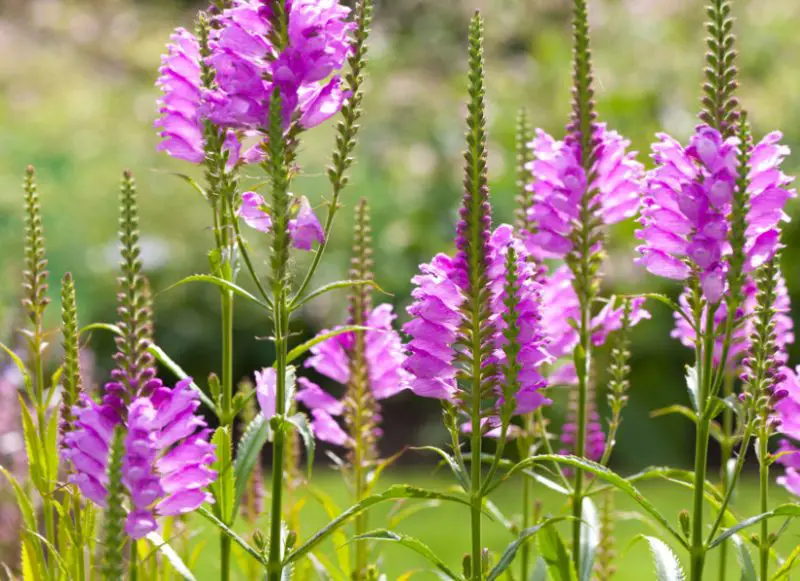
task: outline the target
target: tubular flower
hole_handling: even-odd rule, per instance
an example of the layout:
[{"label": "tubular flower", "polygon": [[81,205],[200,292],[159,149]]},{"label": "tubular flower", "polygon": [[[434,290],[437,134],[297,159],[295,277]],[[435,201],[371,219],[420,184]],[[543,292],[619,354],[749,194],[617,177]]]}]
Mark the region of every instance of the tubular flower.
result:
[{"label": "tubular flower", "polygon": [[237,0],[232,7],[222,12],[217,19],[219,30],[210,47],[212,53],[207,62],[216,72],[216,86],[207,95],[204,110],[211,121],[220,126],[244,129],[262,129],[267,126],[270,101],[275,90],[280,90],[284,121],[287,126],[296,119],[305,128],[316,126],[338,112],[347,96],[341,89],[341,78],[331,75],[343,66],[351,51],[351,32],[355,26],[346,20],[350,10],[340,5],[337,0],[297,0],[286,3],[288,25],[285,46],[279,47],[271,43],[272,13],[268,6],[258,1]]},{"label": "tubular flower", "polygon": [[108,480],[107,472],[109,449],[115,428],[121,424],[126,430],[122,481],[130,497],[131,509],[126,524],[126,533],[136,540],[157,529],[156,517],[185,514],[212,500],[207,488],[217,475],[210,467],[215,459],[213,446],[208,442],[209,430],[205,429],[205,421],[195,413],[200,402],[196,392],[190,388],[191,379],[184,379],[173,388],[164,387],[158,380],[151,380],[152,394],[138,397],[120,410],[115,401],[98,403],[87,396],[75,407],[76,429],[65,436],[66,455],[76,470],[69,478],[71,482],[77,484],[84,496],[101,506],[105,506]]},{"label": "tubular flower", "polygon": [[[757,285],[749,277],[742,289],[744,300],[737,313],[738,325],[732,334],[726,365],[733,369],[740,365],[742,357],[750,350],[751,340],[754,330],[754,316],[757,305]],[[785,365],[788,359],[786,348],[795,342],[794,324],[790,314],[790,301],[784,277],[780,276],[776,289],[776,297],[774,305],[774,323],[775,345],[779,351],[775,354],[778,364]],[[714,364],[719,365],[722,355],[727,314],[727,306],[723,301],[717,308],[714,316],[716,337],[714,351]],[[694,330],[685,318],[675,313],[675,326],[671,334],[673,338],[679,339],[684,346],[694,349],[696,338]],[[691,312],[690,299],[690,291],[686,290],[681,296],[679,302],[684,312]],[[702,320],[705,328],[707,306],[703,309]]]},{"label": "tubular flower", "polygon": [[[465,319],[462,309],[465,299],[463,288],[465,273],[458,254],[455,260],[443,254],[436,255],[431,263],[420,265],[421,273],[411,280],[417,287],[411,292],[415,302],[407,309],[412,319],[404,325],[404,331],[411,337],[405,367],[411,375],[409,386],[416,395],[454,401],[458,396],[456,360],[459,354],[461,327]],[[505,297],[506,259],[509,249],[513,248],[517,254],[518,295],[519,307],[516,314],[521,349],[516,361],[520,366],[516,413],[526,413],[549,402],[540,392],[546,383],[540,371],[541,365],[550,360],[540,307],[541,293],[538,268],[529,260],[529,255],[524,245],[514,237],[511,226],[501,225],[488,238],[488,270],[492,332],[489,338],[495,345],[492,363],[502,365],[506,358],[503,316],[506,312]],[[495,377],[495,389],[499,390],[499,378]]]},{"label": "tubular flower", "polygon": [[[288,224],[289,234],[296,249],[312,250],[314,242],[320,243],[324,242],[324,231],[319,221],[313,211],[308,200],[305,196],[294,199],[290,210],[292,216]],[[242,202],[238,212],[239,217],[249,226],[254,229],[268,234],[272,227],[272,221],[269,211],[269,207],[262,196],[254,192],[245,192],[242,196]]]},{"label": "tubular flower", "polygon": [[[574,249],[571,237],[574,224],[579,217],[581,203],[587,187],[587,178],[580,159],[580,145],[574,140],[558,141],[543,131],[538,129],[536,138],[528,145],[533,150],[534,160],[527,165],[534,179],[527,187],[533,194],[534,203],[528,211],[529,232],[525,241],[530,253],[538,258],[561,258]],[[594,175],[592,187],[597,189],[599,202],[598,216],[604,224],[610,225],[635,216],[639,207],[640,181],[644,173],[643,166],[635,160],[636,153],[626,151],[630,143],[615,131],[609,131],[604,123],[597,123],[594,130],[596,160],[592,168]]]},{"label": "tubular flower", "polygon": [[[685,280],[694,272],[699,277],[705,298],[712,303],[719,303],[725,291],[727,267],[726,256],[731,252],[728,241],[731,205],[736,185],[739,140],[734,137],[723,140],[719,132],[706,125],[699,125],[685,150],[676,140],[665,134],[658,135],[660,141],[653,146],[653,158],[658,166],[648,176],[641,218],[642,228],[636,234],[644,243],[638,248],[641,256],[638,260],[653,274],[677,280]],[[780,171],[780,165],[789,149],[778,144],[780,133],[771,133],[752,149],[748,177],[747,195],[750,201],[746,219],[745,271],[750,272],[771,258],[779,248],[777,224],[785,217],[783,206],[796,192],[785,188],[792,180]]]},{"label": "tubular flower", "polygon": [[[586,458],[596,462],[601,459],[606,449],[606,438],[596,404],[596,394],[594,388],[590,387],[588,398],[588,421],[586,429],[586,443],[585,450]],[[577,423],[577,390],[573,389],[570,393],[570,400],[567,420],[563,426],[560,438],[563,448],[558,452],[563,455],[574,454],[577,449],[578,430]]]},{"label": "tubular flower", "polygon": [[[396,317],[390,304],[382,304],[375,307],[368,315],[364,325],[370,329],[365,332],[365,357],[368,374],[368,386],[375,400],[380,401],[395,395],[407,387],[408,373],[402,368],[405,358],[404,347],[398,333],[391,326]],[[350,438],[334,419],[345,414],[345,404],[308,379],[301,378],[297,380],[300,386],[296,398],[312,412],[312,427],[317,438],[331,444],[344,446]],[[305,366],[312,369],[342,385],[347,385],[351,379],[351,354],[355,346],[356,336],[352,331],[331,337],[314,346]]]},{"label": "tubular flower", "polygon": [[785,467],[785,474],[777,479],[778,483],[795,495],[800,497],[800,379],[798,375],[800,368],[796,371],[784,366],[781,370],[782,380],[776,387],[775,395],[778,400],[774,405],[776,423],[778,432],[787,437],[780,442],[777,461]]},{"label": "tubular flower", "polygon": [[[157,84],[164,94],[158,104],[160,116],[155,123],[163,140],[158,146],[159,150],[166,151],[170,156],[194,163],[202,163],[206,156],[204,148],[204,119],[201,113],[203,102],[203,91],[201,81],[201,58],[198,40],[193,34],[182,28],[177,28],[172,36],[172,43],[167,45],[167,54],[162,57],[162,64]],[[228,154],[227,166],[232,167],[240,161],[240,142],[234,131],[227,131],[224,146]]]}]

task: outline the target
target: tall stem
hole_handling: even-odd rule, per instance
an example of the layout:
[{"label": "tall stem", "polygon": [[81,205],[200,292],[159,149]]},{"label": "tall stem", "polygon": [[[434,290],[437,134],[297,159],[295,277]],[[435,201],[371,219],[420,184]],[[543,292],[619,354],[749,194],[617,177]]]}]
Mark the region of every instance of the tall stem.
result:
[{"label": "tall stem", "polygon": [[[591,317],[590,308],[586,301],[582,301],[581,309],[580,334],[580,342],[575,353],[576,370],[578,378],[577,440],[576,445],[576,455],[581,458],[585,457],[588,408],[588,386],[590,370],[589,365],[591,349],[590,321]],[[573,518],[572,533],[573,556],[576,570],[580,570],[582,557],[580,547],[582,520],[582,509],[584,477],[583,471],[579,469],[575,473],[575,481],[572,498],[572,514]]]},{"label": "tall stem", "polygon": [[[533,484],[530,478],[525,477],[522,481],[522,530],[524,531],[532,525],[532,510]],[[531,449],[531,443],[534,437],[535,425],[534,415],[531,413],[524,416],[524,429],[525,437],[522,439],[523,443],[520,452],[523,459],[529,457]],[[527,581],[530,577],[531,548],[530,543],[525,543],[522,548],[520,572],[520,579]]]},{"label": "tall stem", "polygon": [[[733,412],[727,406],[723,411],[723,420],[722,424],[723,432],[723,438],[721,444],[721,460],[720,477],[723,496],[727,495],[728,490],[734,485],[729,477],[728,465],[732,457],[733,449]],[[719,580],[724,581],[726,580],[728,550],[728,543],[724,542],[720,547]],[[734,378],[732,374],[728,373],[725,376],[723,387],[723,399],[732,395]]]},{"label": "tall stem", "polygon": [[[481,388],[480,362],[476,361],[473,365],[473,379],[473,390],[475,390],[472,404],[472,408],[471,467],[471,537],[472,541],[471,558],[471,572],[473,581],[481,581],[482,577],[481,556],[482,551],[481,528],[482,495],[481,472],[482,437],[480,427],[481,405],[480,392]],[[479,336],[479,328],[474,335]]]},{"label": "tall stem", "polygon": [[[769,509],[769,460],[768,437],[766,430],[762,430],[758,441],[759,449],[759,483],[760,513],[766,513]],[[760,524],[759,561],[759,581],[768,581],[770,545],[768,519],[763,519]]]}]

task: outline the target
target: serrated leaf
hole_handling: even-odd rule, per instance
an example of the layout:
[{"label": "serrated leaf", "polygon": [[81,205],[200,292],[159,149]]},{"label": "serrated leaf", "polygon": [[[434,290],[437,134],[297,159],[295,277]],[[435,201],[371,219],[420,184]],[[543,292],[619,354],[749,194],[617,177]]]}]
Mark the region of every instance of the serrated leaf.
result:
[{"label": "serrated leaf", "polygon": [[166,558],[170,565],[178,575],[186,581],[196,581],[190,570],[177,553],[162,537],[155,532],[151,532],[146,537],[149,542]]},{"label": "serrated leaf", "polygon": [[432,491],[408,485],[394,485],[385,491],[368,497],[352,506],[317,532],[302,545],[290,553],[285,559],[285,563],[290,563],[307,554],[334,532],[355,517],[371,507],[384,502],[404,498],[411,498],[427,500],[439,500],[459,503],[470,507],[469,501],[462,495]]},{"label": "serrated leaf", "polygon": [[315,449],[315,439],[310,425],[304,413],[297,413],[287,418],[287,422],[295,428],[303,441],[306,450],[308,478],[311,477],[314,459]]},{"label": "serrated leaf", "polygon": [[685,576],[677,557],[670,547],[665,543],[657,538],[649,536],[641,536],[647,542],[654,560],[656,569],[657,581],[685,581]]},{"label": "serrated leaf", "polygon": [[757,581],[757,576],[750,552],[742,540],[737,536],[731,538],[736,549],[737,559],[741,572],[741,581]]},{"label": "serrated leaf", "polygon": [[421,556],[434,566],[440,572],[447,576],[446,577],[455,581],[459,580],[460,576],[455,573],[426,545],[417,539],[408,535],[397,533],[384,529],[378,529],[353,538],[352,541],[368,540],[384,542],[394,542],[411,550]]},{"label": "serrated leaf", "polygon": [[236,511],[246,489],[254,468],[258,465],[262,449],[269,437],[269,424],[260,412],[247,426],[238,443],[233,468],[235,483],[235,509]]},{"label": "serrated leaf", "polygon": [[487,576],[486,581],[494,581],[500,578],[500,575],[506,571],[512,564],[520,548],[543,528],[554,524],[559,521],[565,520],[565,517],[549,519],[536,525],[523,530],[517,539],[510,544],[504,551],[500,557],[497,563]]},{"label": "serrated leaf", "polygon": [[580,553],[581,557],[579,576],[580,581],[590,581],[593,571],[596,552],[600,541],[600,525],[596,508],[593,502],[588,498],[584,498],[581,506],[580,545],[581,549]]},{"label": "serrated leaf", "polygon": [[554,526],[548,526],[540,530],[537,538],[540,555],[545,562],[551,577],[552,581],[577,581],[577,575],[574,568],[570,554],[566,546],[557,530]]}]

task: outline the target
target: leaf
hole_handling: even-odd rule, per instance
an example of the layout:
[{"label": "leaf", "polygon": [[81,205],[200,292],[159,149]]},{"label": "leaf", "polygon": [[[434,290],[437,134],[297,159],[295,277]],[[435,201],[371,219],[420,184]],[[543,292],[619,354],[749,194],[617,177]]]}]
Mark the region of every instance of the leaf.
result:
[{"label": "leaf", "polygon": [[451,470],[459,483],[465,490],[469,489],[470,485],[468,478],[454,457],[446,451],[434,446],[425,446],[421,447],[413,447],[412,450],[419,451],[430,451],[435,453],[441,457]]},{"label": "leaf", "polygon": [[318,531],[309,539],[285,558],[284,564],[290,563],[307,554],[335,531],[346,524],[351,519],[373,506],[387,501],[405,498],[411,498],[427,500],[439,500],[448,501],[470,506],[469,501],[462,495],[432,491],[408,485],[393,485],[384,492],[372,495],[353,505]]},{"label": "leaf", "polygon": [[[350,571],[350,555],[347,546],[347,537],[343,531],[337,529],[331,536],[340,568],[344,571]],[[327,493],[317,487],[308,484],[307,489],[311,496],[321,504],[327,515],[328,519],[333,520],[341,512],[340,508]],[[313,553],[309,553],[309,557],[314,557]]]},{"label": "leaf", "polygon": [[545,454],[530,457],[516,464],[504,475],[503,480],[507,480],[514,474],[538,463],[544,463],[551,462],[565,464],[576,468],[580,468],[607,482],[626,494],[648,513],[684,547],[688,547],[686,541],[683,537],[658,510],[654,505],[643,496],[641,492],[625,479],[603,466],[595,462],[570,455]]},{"label": "leaf", "polygon": [[570,491],[565,488],[553,480],[531,471],[522,471],[525,475],[531,478],[536,482],[558,493],[566,496],[570,495]]},{"label": "leaf", "polygon": [[367,540],[397,543],[415,552],[424,558],[438,570],[443,573],[451,580],[458,581],[461,577],[452,571],[429,547],[417,539],[404,534],[394,532],[384,529],[378,529],[352,538],[353,541]]},{"label": "leaf", "polygon": [[738,533],[742,530],[760,522],[766,519],[777,517],[796,517],[800,516],[800,505],[792,504],[784,504],[771,511],[750,517],[727,529],[709,544],[708,550],[710,550],[718,546],[732,536]]},{"label": "leaf", "polygon": [[1,342],[0,343],[0,350],[4,351],[13,361],[24,380],[25,385],[30,389],[30,376],[24,363],[20,357],[11,349]]},{"label": "leaf", "polygon": [[298,358],[307,352],[313,347],[330,339],[343,334],[356,331],[364,331],[375,330],[369,327],[354,325],[340,327],[326,333],[318,335],[293,349],[287,354],[287,363],[291,363]]},{"label": "leaf", "polygon": [[790,573],[794,567],[800,560],[800,544],[798,544],[786,559],[773,577],[771,581],[788,581]]},{"label": "leaf", "polygon": [[692,367],[686,366],[686,383],[691,403],[696,415],[695,417],[700,414],[699,396],[698,377],[697,366]]},{"label": "leaf", "polygon": [[37,526],[36,512],[33,503],[25,491],[13,475],[4,467],[0,465],[0,471],[10,483],[14,491],[17,505],[21,513],[25,527],[30,529],[35,530]]},{"label": "leaf", "polygon": [[155,532],[152,532],[146,535],[147,540],[151,542],[155,549],[162,553],[176,573],[182,577],[185,581],[196,581],[196,579],[178,554],[162,537]]},{"label": "leaf", "polygon": [[[393,510],[388,516],[387,526],[391,528],[396,528],[399,524],[417,513],[442,506],[440,500],[432,500],[427,502],[414,504],[406,507],[400,510]],[[398,502],[398,506],[402,506],[402,504]]]},{"label": "leaf", "polygon": [[210,275],[197,274],[186,277],[175,283],[160,293],[165,293],[180,286],[193,282],[206,282],[215,285],[221,289],[232,292],[241,297],[257,305],[267,311],[271,311],[271,307],[266,303],[239,286],[232,282],[216,276]]},{"label": "leaf", "polygon": [[657,581],[685,581],[685,576],[677,557],[670,547],[665,543],[657,538],[649,536],[641,536],[648,544],[655,563]]},{"label": "leaf", "polygon": [[287,422],[295,428],[303,441],[305,448],[306,448],[308,477],[311,477],[315,451],[315,440],[312,429],[305,414],[301,413],[297,413],[287,418]]},{"label": "leaf", "polygon": [[43,471],[46,467],[44,455],[34,421],[24,399],[20,395],[19,399],[23,428],[23,434],[27,457],[28,457],[28,467],[31,480],[39,493],[44,496],[49,495],[47,475]]},{"label": "leaf", "polygon": [[544,560],[551,577],[552,581],[577,581],[577,576],[568,550],[557,530],[554,526],[548,526],[541,530],[537,538],[540,554]]},{"label": "leaf", "polygon": [[737,536],[731,538],[736,549],[737,559],[741,572],[741,581],[757,581],[757,576],[750,552],[742,540]]},{"label": "leaf", "polygon": [[237,505],[236,488],[236,482],[233,471],[231,434],[227,428],[220,427],[213,433],[212,442],[216,450],[216,460],[212,468],[218,473],[217,480],[212,484],[211,489],[216,501],[214,508],[224,522],[231,522]]},{"label": "leaf", "polygon": [[296,296],[292,300],[290,304],[290,312],[294,312],[309,302],[322,295],[332,291],[353,287],[369,286],[381,293],[388,295],[385,291],[372,280],[343,280],[327,284],[313,291],[301,298]]},{"label": "leaf", "polygon": [[204,199],[208,200],[208,196],[206,192],[202,186],[193,178],[189,175],[178,172],[165,172],[168,174],[179,178],[185,182],[198,192]]},{"label": "leaf", "polygon": [[590,581],[593,570],[596,552],[600,541],[600,525],[596,507],[589,497],[582,500],[581,510],[580,545],[581,549],[580,554],[582,558],[580,565],[579,577],[580,581]]},{"label": "leaf", "polygon": [[269,424],[260,412],[247,426],[238,443],[233,468],[235,483],[235,511],[238,506],[245,491],[253,471],[259,462],[262,449],[269,437]]},{"label": "leaf", "polygon": [[517,539],[512,542],[504,551],[500,557],[497,563],[489,573],[485,581],[494,581],[500,578],[500,575],[510,567],[514,560],[518,551],[528,540],[539,532],[544,527],[548,527],[553,524],[566,518],[567,517],[560,517],[549,519],[536,525],[523,530]]},{"label": "leaf", "polygon": [[201,506],[196,512],[204,517],[230,538],[249,555],[260,563],[265,566],[268,564],[267,560],[254,548],[221,521],[205,507]]},{"label": "leaf", "polygon": [[536,561],[533,572],[532,572],[530,581],[548,581],[548,575],[547,564],[543,558],[539,557]]}]

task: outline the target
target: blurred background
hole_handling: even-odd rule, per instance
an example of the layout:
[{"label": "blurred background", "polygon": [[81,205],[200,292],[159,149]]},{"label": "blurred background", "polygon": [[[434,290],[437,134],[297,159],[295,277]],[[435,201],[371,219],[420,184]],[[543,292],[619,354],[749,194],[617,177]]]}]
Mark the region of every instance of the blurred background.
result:
[{"label": "blurred background", "polygon": [[[146,266],[157,293],[186,275],[207,270],[209,209],[192,189],[168,172],[195,172],[195,168],[156,152],[157,137],[153,128],[158,92],[154,85],[162,51],[173,26],[191,27],[197,4],[188,0],[1,0],[0,7],[0,287],[8,321],[17,302],[22,254],[22,176],[27,163],[37,167],[54,290],[66,270],[75,274],[83,322],[114,320],[117,187],[122,168],[131,168],[138,177]],[[518,108],[527,106],[536,125],[560,136],[569,111],[570,3],[564,0],[377,0],[362,133],[351,187],[346,191],[331,247],[317,281],[341,279],[347,268],[351,212],[358,197],[368,197],[373,210],[378,280],[403,316],[415,267],[438,251],[449,251],[460,194],[466,28],[473,9],[482,7],[486,20],[492,192],[497,223],[514,219],[514,125]],[[629,137],[645,162],[655,131],[665,130],[684,140],[696,122],[703,52],[703,3],[698,0],[596,0],[590,3],[600,118]],[[757,137],[780,128],[788,145],[800,152],[800,70],[793,55],[800,54],[800,4],[794,0],[735,1],[741,57],[741,101],[750,112]],[[624,471],[655,463],[686,463],[691,451],[692,427],[682,419],[649,419],[649,411],[677,401],[684,403],[683,366],[691,354],[669,337],[673,319],[663,306],[653,304],[653,319],[635,330],[631,406],[626,410],[615,467]],[[157,342],[199,380],[218,368],[218,297],[213,287],[187,286],[157,295]],[[385,405],[386,453],[410,443],[435,442],[441,437],[438,403],[403,394]],[[607,292],[660,291],[676,296],[680,289],[648,275],[633,264],[632,223],[613,231],[607,272]],[[256,340],[271,333],[262,316],[241,305],[236,319],[237,372],[242,378],[272,361],[268,342]],[[319,204],[328,191],[324,171],[333,144],[331,125],[307,134],[300,159],[305,172],[294,189]],[[304,312],[297,329],[307,334],[343,321],[342,295],[329,295]],[[788,226],[784,270],[793,294],[800,292],[800,229]],[[112,347],[109,337],[97,335],[91,340],[102,382]],[[787,160],[787,174],[800,170],[800,156]],[[553,413],[556,423],[564,411],[560,401]],[[49,310],[55,327],[59,309]],[[265,240],[252,238],[263,249]]]}]

